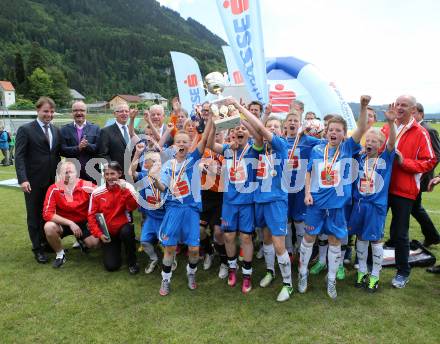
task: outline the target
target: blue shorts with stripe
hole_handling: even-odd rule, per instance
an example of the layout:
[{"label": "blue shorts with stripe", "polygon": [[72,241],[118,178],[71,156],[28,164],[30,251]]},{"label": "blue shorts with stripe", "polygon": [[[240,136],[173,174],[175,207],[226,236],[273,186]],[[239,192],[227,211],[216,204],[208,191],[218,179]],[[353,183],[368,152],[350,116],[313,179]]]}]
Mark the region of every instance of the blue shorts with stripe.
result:
[{"label": "blue shorts with stripe", "polygon": [[347,225],[344,208],[328,209],[320,209],[313,205],[307,207],[307,211],[306,215],[305,224],[306,225],[305,230],[308,235],[314,235],[325,234],[333,236],[337,238],[337,239],[341,239],[347,236]]},{"label": "blue shorts with stripe", "polygon": [[166,212],[159,231],[159,240],[163,246],[175,246],[180,243],[190,246],[200,246],[200,212],[192,206],[182,206],[170,206],[166,207]]},{"label": "blue shorts with stripe", "polygon": [[267,227],[270,231],[273,236],[287,236],[287,213],[288,209],[286,201],[272,201],[274,202],[262,203],[255,203],[255,222],[256,226],[262,228]]},{"label": "blue shorts with stripe", "polygon": [[387,212],[387,207],[379,206],[373,203],[365,201],[357,201],[355,200],[348,225],[348,230],[350,235],[355,234],[362,240],[369,241],[378,241],[384,238],[384,229]]},{"label": "blue shorts with stripe", "polygon": [[147,217],[143,224],[141,232],[140,241],[141,243],[144,242],[154,243],[158,239],[158,235],[161,224],[162,224],[163,218],[158,218],[150,216],[147,216]]},{"label": "blue shorts with stripe", "polygon": [[307,209],[307,207],[305,204],[304,200],[305,196],[305,192],[303,188],[302,190],[296,193],[289,193],[288,196],[288,218],[297,222],[301,222],[304,221]]},{"label": "blue shorts with stripe", "polygon": [[254,221],[254,204],[246,204],[240,205],[223,203],[222,210],[221,223],[221,227],[222,231],[227,232],[234,232],[239,231],[243,233],[253,233],[255,228]]}]

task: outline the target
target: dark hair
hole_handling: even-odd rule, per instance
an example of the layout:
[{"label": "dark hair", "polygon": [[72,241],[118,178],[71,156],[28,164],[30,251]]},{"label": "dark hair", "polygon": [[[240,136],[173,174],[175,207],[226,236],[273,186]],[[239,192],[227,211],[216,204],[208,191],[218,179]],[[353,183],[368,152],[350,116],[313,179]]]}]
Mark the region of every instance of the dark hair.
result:
[{"label": "dark hair", "polygon": [[43,105],[48,104],[51,108],[55,109],[56,106],[54,101],[52,98],[44,96],[41,96],[37,101],[35,105],[37,109],[40,109]]},{"label": "dark hair", "polygon": [[337,115],[328,120],[328,127],[330,127],[330,124],[335,123],[342,124],[343,126],[344,132],[347,133],[347,123],[345,119],[341,116]]},{"label": "dark hair", "polygon": [[123,170],[120,164],[116,161],[110,161],[109,163],[104,166],[104,170],[111,169],[120,173],[123,174]]},{"label": "dark hair", "polygon": [[326,114],[328,115],[324,116],[323,120],[326,121],[328,121],[334,117],[336,116],[332,114]]},{"label": "dark hair", "polygon": [[418,112],[423,113],[424,113],[424,108],[422,104],[420,103],[416,103],[416,108]]},{"label": "dark hair", "polygon": [[260,112],[262,112],[263,108],[263,106],[261,102],[257,101],[251,101],[248,105],[248,110],[250,109],[251,105],[258,105],[260,108]]}]

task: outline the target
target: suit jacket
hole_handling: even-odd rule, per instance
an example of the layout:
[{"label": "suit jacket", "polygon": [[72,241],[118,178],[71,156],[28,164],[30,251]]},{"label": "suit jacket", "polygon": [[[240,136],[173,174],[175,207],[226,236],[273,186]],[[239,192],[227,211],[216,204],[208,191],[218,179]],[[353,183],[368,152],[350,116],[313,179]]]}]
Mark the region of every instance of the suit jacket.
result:
[{"label": "suit jacket", "polygon": [[15,166],[19,184],[26,181],[30,182],[31,187],[46,187],[54,183],[55,179],[57,165],[60,161],[61,139],[60,130],[56,127],[50,124],[50,128],[52,135],[52,150],[50,148],[45,135],[38,122],[35,120],[20,127],[17,132],[15,146]]},{"label": "suit jacket", "polygon": [[[434,153],[437,159],[437,162],[436,167],[440,160],[440,141],[438,131],[433,128],[425,121],[423,121],[419,124],[423,127],[428,131],[431,140],[431,144],[434,151]],[[422,175],[420,183],[420,189],[422,192],[426,192],[430,180],[434,177],[434,174],[435,166],[432,170]]]},{"label": "suit jacket", "polygon": [[82,137],[86,138],[88,142],[88,146],[84,149],[80,151],[79,148],[79,143],[76,129],[73,123],[69,123],[61,128],[61,145],[62,155],[68,158],[77,158],[81,163],[82,169],[87,162],[92,158],[96,157],[98,153],[98,141],[100,134],[100,128],[96,125],[92,123],[87,122],[83,129]]},{"label": "suit jacket", "polygon": [[115,123],[109,126],[102,129],[101,132],[98,143],[99,157],[106,159],[108,162],[112,161],[116,161],[120,164],[125,172],[129,167],[130,160],[124,168],[124,156],[126,145],[124,138],[117,124]]}]

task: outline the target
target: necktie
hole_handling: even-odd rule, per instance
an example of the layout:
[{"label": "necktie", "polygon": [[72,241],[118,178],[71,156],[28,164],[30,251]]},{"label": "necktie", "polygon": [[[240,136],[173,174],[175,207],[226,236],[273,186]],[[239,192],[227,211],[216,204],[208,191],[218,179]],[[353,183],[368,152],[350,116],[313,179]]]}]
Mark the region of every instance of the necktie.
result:
[{"label": "necktie", "polygon": [[124,139],[127,145],[129,142],[129,138],[126,126],[122,126]]},{"label": "necktie", "polygon": [[42,127],[44,127],[44,131],[45,133],[46,139],[50,147],[50,141],[49,130],[48,132],[49,125],[46,124]]}]

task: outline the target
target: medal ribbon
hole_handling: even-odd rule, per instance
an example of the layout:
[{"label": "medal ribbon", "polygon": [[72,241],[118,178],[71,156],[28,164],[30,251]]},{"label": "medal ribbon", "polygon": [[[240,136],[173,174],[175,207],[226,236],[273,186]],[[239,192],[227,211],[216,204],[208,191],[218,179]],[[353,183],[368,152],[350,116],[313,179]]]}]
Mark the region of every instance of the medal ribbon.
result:
[{"label": "medal ribbon", "polygon": [[329,144],[327,144],[324,151],[324,156],[325,170],[327,174],[330,174],[332,170],[332,168],[337,159],[339,155],[339,151],[340,145],[338,145],[338,146],[330,164],[329,166],[328,163],[328,156]]},{"label": "medal ribbon", "polygon": [[239,165],[242,159],[247,152],[250,146],[249,147],[249,143],[247,143],[239,157],[238,162],[237,159],[237,152],[235,149],[233,152],[233,164],[234,170],[235,172],[238,168],[238,164]]},{"label": "medal ribbon", "polygon": [[159,203],[160,201],[160,190],[155,187],[153,182],[150,176],[148,176],[148,178],[149,184],[155,198]]},{"label": "medal ribbon", "polygon": [[409,123],[401,128],[398,132],[396,138],[396,142],[395,146],[397,147],[398,144],[401,137],[412,125],[414,121],[414,119],[412,119]]},{"label": "medal ribbon", "polygon": [[175,184],[179,182],[181,177],[185,170],[188,162],[187,160],[184,161],[181,167],[177,176],[177,179],[175,179],[175,170],[177,165],[177,161],[175,158],[172,165],[172,174],[171,179],[172,177],[172,183]]},{"label": "medal ribbon", "polygon": [[271,170],[273,170],[274,168],[273,164],[274,165],[272,153],[272,149],[270,149],[270,154],[268,154],[268,144],[266,144],[265,153],[265,155],[267,159],[268,164]]},{"label": "medal ribbon", "polygon": [[364,173],[368,184],[371,180],[372,180],[374,172],[377,166],[377,161],[378,163],[379,156],[376,157],[373,164],[372,170],[369,176],[368,171],[368,159],[369,161],[368,155],[365,160],[364,169]]},{"label": "medal ribbon", "polygon": [[291,151],[291,153],[289,157],[289,160],[292,160],[294,156],[295,151],[302,135],[301,134],[297,134],[295,139],[293,147]]}]

